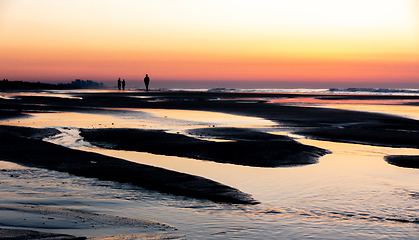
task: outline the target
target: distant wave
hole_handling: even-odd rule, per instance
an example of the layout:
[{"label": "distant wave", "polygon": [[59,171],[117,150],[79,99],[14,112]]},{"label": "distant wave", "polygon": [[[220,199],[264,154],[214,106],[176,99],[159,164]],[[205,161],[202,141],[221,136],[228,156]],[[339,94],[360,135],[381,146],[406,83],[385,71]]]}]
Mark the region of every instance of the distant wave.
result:
[{"label": "distant wave", "polygon": [[212,88],[205,91],[212,92],[243,92],[266,93],[335,93],[339,93],[346,94],[344,93],[361,94],[398,95],[419,95],[419,89],[401,89],[379,88],[341,88],[319,89],[307,89],[303,88],[295,89],[245,89],[223,88]]},{"label": "distant wave", "polygon": [[419,94],[419,90],[417,89],[397,89],[379,88],[332,88],[327,91],[332,92],[342,92],[361,93],[380,93],[384,94],[389,93],[391,94],[396,93],[415,94]]},{"label": "distant wave", "polygon": [[239,91],[235,89],[223,88],[213,88],[206,90],[209,92],[237,92]]},{"label": "distant wave", "polygon": [[205,91],[210,92],[245,92],[264,93],[324,93],[328,91],[327,89],[302,89],[304,88],[296,89],[277,89],[273,88],[253,89],[247,89],[249,88],[244,89],[224,88],[212,88]]},{"label": "distant wave", "polygon": [[228,88],[218,87],[216,88],[187,89],[176,88],[166,89],[168,88],[154,89],[154,91],[167,91],[204,92],[231,92],[264,93],[320,93],[349,94],[347,93],[356,94],[366,94],[389,95],[419,95],[419,89],[402,89],[380,88],[340,88],[318,89],[301,88],[291,89],[263,88],[264,89],[237,88]]}]

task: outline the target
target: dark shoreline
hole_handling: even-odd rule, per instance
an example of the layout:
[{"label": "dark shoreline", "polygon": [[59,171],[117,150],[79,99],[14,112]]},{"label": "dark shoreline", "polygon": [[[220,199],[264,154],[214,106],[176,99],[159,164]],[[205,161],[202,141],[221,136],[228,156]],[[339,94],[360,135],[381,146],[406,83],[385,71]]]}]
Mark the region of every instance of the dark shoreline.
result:
[{"label": "dark shoreline", "polygon": [[88,239],[85,237],[78,237],[71,235],[50,233],[37,231],[22,229],[4,228],[0,227],[0,240],[17,240],[38,239],[46,239],[67,240],[83,240]]},{"label": "dark shoreline", "polygon": [[307,128],[303,130],[298,130],[293,132],[294,134],[306,136],[306,137],[319,140],[323,140],[337,142],[361,144],[367,145],[400,148],[419,148],[419,132],[410,130],[411,131],[404,131],[401,129],[375,129],[372,127],[365,127],[355,127],[341,128],[335,127],[313,128]]},{"label": "dark shoreline", "polygon": [[[178,229],[165,223],[148,220],[110,215],[106,214],[100,214],[87,211],[65,208],[54,206],[31,205],[15,204],[0,204],[0,214],[8,215],[15,214],[22,216],[38,216],[42,219],[44,228],[39,228],[39,223],[23,218],[22,223],[15,226],[12,224],[0,227],[0,240],[10,240],[14,239],[23,240],[31,239],[58,240],[106,239],[137,239],[137,237],[140,239],[177,239],[181,236],[171,234],[178,230]],[[149,233],[135,233],[112,236],[96,237],[85,237],[80,235],[90,235],[87,233],[82,234],[74,233],[70,234],[52,233],[46,232],[50,229],[80,229],[93,228],[100,231],[111,227],[115,229],[124,228],[129,228],[140,229],[140,232],[151,232]],[[0,215],[3,221],[5,216]],[[29,229],[22,229],[22,227],[27,228]]]}]

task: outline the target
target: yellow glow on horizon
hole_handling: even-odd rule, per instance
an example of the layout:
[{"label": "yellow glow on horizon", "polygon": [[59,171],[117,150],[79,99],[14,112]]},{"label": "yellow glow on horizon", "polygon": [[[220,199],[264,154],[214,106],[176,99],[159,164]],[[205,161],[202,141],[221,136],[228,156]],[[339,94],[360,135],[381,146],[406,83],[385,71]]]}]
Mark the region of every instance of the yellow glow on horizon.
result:
[{"label": "yellow glow on horizon", "polygon": [[[244,79],[243,72],[250,74],[252,79],[262,71],[265,79],[303,78],[320,79],[327,75],[331,79],[349,79],[353,77],[366,80],[373,75],[375,80],[380,78],[379,69],[383,69],[382,78],[396,77],[398,72],[401,78],[419,79],[418,73],[411,70],[413,65],[419,65],[419,5],[417,0],[337,0],[253,1],[225,0],[199,1],[187,0],[171,1],[167,0],[139,1],[93,0],[89,1],[73,0],[54,1],[50,0],[5,0],[0,3],[0,52],[0,71],[4,74],[29,78],[31,74],[48,75],[79,73],[102,78],[111,77],[122,72],[133,75],[152,69],[159,76],[166,79],[175,78],[213,79],[220,77],[218,72],[231,79]],[[311,70],[307,72],[314,75],[302,74],[300,69],[308,66]],[[280,66],[292,66],[294,73]],[[367,66],[373,68],[368,75]],[[328,73],[323,73],[328,69],[335,69]],[[353,73],[355,64],[357,70]]]}]

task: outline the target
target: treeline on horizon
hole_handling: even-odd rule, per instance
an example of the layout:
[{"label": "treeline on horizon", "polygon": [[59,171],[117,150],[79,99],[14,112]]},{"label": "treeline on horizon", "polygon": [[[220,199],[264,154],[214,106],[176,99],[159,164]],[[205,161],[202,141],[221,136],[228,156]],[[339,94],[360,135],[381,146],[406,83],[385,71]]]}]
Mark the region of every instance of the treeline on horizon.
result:
[{"label": "treeline on horizon", "polygon": [[104,88],[104,84],[102,83],[98,83],[90,80],[86,80],[76,79],[77,80],[70,82],[72,83],[61,83],[55,84],[36,82],[13,81],[9,81],[8,79],[3,79],[0,83],[0,89],[7,90],[22,89],[26,90],[35,89],[95,89]]}]

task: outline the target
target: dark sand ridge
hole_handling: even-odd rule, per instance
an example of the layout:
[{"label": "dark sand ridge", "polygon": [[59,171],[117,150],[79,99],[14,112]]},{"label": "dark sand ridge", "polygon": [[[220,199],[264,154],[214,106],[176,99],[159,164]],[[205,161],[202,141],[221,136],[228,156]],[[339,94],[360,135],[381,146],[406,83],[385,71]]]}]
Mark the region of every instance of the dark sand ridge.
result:
[{"label": "dark sand ridge", "polygon": [[235,141],[229,142],[217,142],[202,140],[180,134],[166,133],[160,130],[120,129],[81,129],[81,136],[86,140],[96,145],[107,148],[145,152],[149,153],[193,158],[218,162],[261,167],[273,167],[310,164],[317,163],[318,158],[328,153],[328,151],[318,148],[301,144],[288,137],[275,135],[254,131],[248,129],[230,128],[207,128],[190,130],[187,132],[197,136],[208,136]]},{"label": "dark sand ridge", "polygon": [[80,151],[67,148],[39,140],[43,136],[51,135],[55,130],[36,130],[28,128],[10,127],[0,126],[0,159],[9,161],[28,166],[46,168],[51,170],[62,171],[81,176],[121,182],[127,182],[136,185],[169,193],[207,199],[219,202],[250,204],[259,203],[249,195],[231,187],[200,177],[176,172],[164,169],[131,162],[98,154]]},{"label": "dark sand ridge", "polygon": [[405,105],[418,106],[419,106],[419,102],[407,102],[409,103],[405,103]]},{"label": "dark sand ridge", "polygon": [[309,137],[314,139],[325,140],[340,142],[364,144],[378,146],[419,148],[419,132],[416,130],[408,130],[404,131],[401,129],[374,129],[374,127],[369,128],[365,125],[361,127],[357,126],[342,128],[337,127],[307,128],[308,129],[294,131],[293,133]]},{"label": "dark sand ridge", "polygon": [[419,168],[419,156],[417,155],[388,155],[390,156],[386,156],[385,159],[388,163],[401,167],[412,168]]},{"label": "dark sand ridge", "polygon": [[33,239],[56,240],[79,240],[88,239],[84,237],[78,237],[70,235],[62,234],[49,233],[30,230],[22,229],[18,229],[0,228],[0,240],[29,240]]},{"label": "dark sand ridge", "polygon": [[[110,215],[93,213],[84,211],[57,207],[32,205],[14,205],[7,204],[3,205],[0,205],[0,212],[2,215],[6,215],[10,212],[18,212],[23,214],[21,215],[31,219],[32,216],[43,215],[45,223],[37,223],[23,221],[19,227],[34,227],[53,228],[57,229],[62,228],[74,229],[93,228],[122,228],[126,227],[135,228],[141,228],[145,229],[148,228],[162,231],[177,230],[177,229],[167,224],[149,220],[138,219],[122,217]],[[35,226],[35,224],[39,225]]]},{"label": "dark sand ridge", "polygon": [[129,234],[108,236],[96,237],[77,237],[72,235],[51,233],[30,230],[22,229],[0,228],[0,240],[155,240],[176,239],[180,239],[182,236],[173,235],[151,234]]},{"label": "dark sand ridge", "polygon": [[96,237],[78,237],[70,235],[62,234],[49,233],[30,230],[18,229],[14,229],[0,228],[0,240],[61,240],[155,240],[174,239],[178,239],[182,237],[174,235],[148,234],[129,234],[112,236]]},{"label": "dark sand ridge", "polygon": [[21,113],[23,112],[17,111],[6,111],[0,110],[0,120],[8,119],[19,118],[24,117],[26,114]]},{"label": "dark sand ridge", "polygon": [[[3,225],[16,227],[35,228],[42,228],[44,232],[48,229],[109,229],[126,228],[145,229],[142,231],[150,231],[147,229],[153,229],[166,232],[170,230],[176,230],[175,228],[163,223],[147,220],[137,219],[100,214],[77,210],[56,207],[29,205],[11,205],[0,205],[0,220]],[[0,228],[0,240],[13,239],[61,239],[65,240],[72,239],[174,239],[180,237],[176,235],[148,234],[132,234],[115,236],[88,238],[84,237],[77,237],[69,235],[34,231],[30,230],[20,229]]]}]

